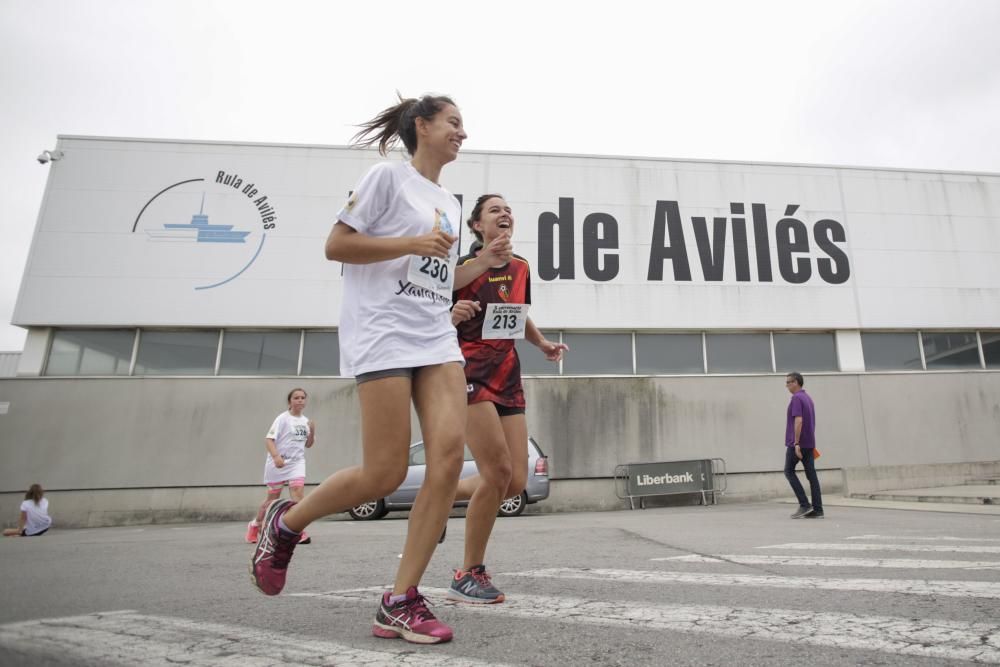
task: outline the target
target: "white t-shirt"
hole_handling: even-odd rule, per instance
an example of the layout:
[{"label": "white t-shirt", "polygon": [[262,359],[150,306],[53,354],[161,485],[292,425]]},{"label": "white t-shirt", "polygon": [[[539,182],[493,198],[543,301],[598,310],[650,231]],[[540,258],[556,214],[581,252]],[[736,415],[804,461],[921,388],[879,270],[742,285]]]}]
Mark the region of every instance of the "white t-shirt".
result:
[{"label": "white t-shirt", "polygon": [[[353,376],[380,370],[417,367],[454,361],[465,364],[450,317],[451,297],[411,283],[408,277],[412,255],[368,264],[344,264],[344,285],[339,334],[341,375]],[[437,223],[442,230],[457,236],[461,221],[461,207],[457,199],[445,189],[422,176],[408,161],[378,163],[364,176],[337,218],[360,233],[375,237],[398,237],[423,235],[431,232]],[[452,265],[458,258],[458,242],[451,249]]]},{"label": "white t-shirt", "polygon": [[278,482],[305,476],[305,446],[309,433],[308,419],[304,414],[297,417],[286,411],[276,417],[265,437],[274,440],[279,454],[285,462],[284,468],[276,468],[270,453],[266,456],[264,477],[266,482]]},{"label": "white t-shirt", "polygon": [[26,514],[26,521],[24,529],[25,534],[29,536],[34,535],[47,529],[51,526],[52,520],[48,513],[48,499],[43,497],[36,506],[34,500],[26,499],[20,504],[20,510]]}]

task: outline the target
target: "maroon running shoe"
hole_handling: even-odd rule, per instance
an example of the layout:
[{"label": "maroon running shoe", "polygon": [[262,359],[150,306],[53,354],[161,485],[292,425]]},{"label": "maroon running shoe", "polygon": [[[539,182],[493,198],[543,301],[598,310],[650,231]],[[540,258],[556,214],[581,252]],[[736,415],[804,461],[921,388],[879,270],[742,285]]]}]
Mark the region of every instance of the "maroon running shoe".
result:
[{"label": "maroon running shoe", "polygon": [[448,642],[453,638],[452,629],[438,619],[430,612],[426,599],[418,593],[417,588],[412,586],[407,590],[405,599],[394,604],[389,603],[391,592],[384,593],[381,600],[372,629],[373,635],[382,638],[393,638],[400,637],[412,643],[429,644]]},{"label": "maroon running shoe", "polygon": [[301,536],[280,530],[278,521],[295,503],[289,500],[277,499],[268,505],[260,530],[258,541],[250,565],[250,571],[254,585],[263,593],[271,596],[279,594],[284,587],[288,564]]}]

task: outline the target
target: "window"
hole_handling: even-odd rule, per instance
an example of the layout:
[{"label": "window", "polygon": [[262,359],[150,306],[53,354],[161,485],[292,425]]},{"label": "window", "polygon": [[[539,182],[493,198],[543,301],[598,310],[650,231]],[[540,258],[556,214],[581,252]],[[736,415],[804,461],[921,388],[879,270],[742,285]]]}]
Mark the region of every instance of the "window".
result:
[{"label": "window", "polygon": [[866,370],[870,371],[887,370],[922,370],[918,341],[916,333],[872,333],[862,332],[862,347]]},{"label": "window", "polygon": [[612,334],[564,333],[563,342],[570,347],[563,360],[563,374],[568,375],[593,375],[606,374],[633,375],[631,334]]},{"label": "window", "polygon": [[927,369],[981,369],[977,337],[974,332],[937,332],[933,333],[923,332],[921,335],[925,361]]},{"label": "window", "polygon": [[409,459],[409,466],[420,465],[426,465],[426,452],[423,444],[411,447]]},{"label": "window", "polygon": [[[525,339],[516,339],[515,344],[519,357],[522,375],[559,375],[559,364],[547,360],[537,347]],[[559,332],[546,330],[541,332],[549,341],[560,342]]]},{"label": "window", "polygon": [[225,375],[293,375],[297,373],[300,341],[300,332],[256,332],[226,331],[223,335],[223,341],[220,374]]},{"label": "window", "polygon": [[704,372],[702,334],[636,334],[635,339],[637,374],[700,374]]},{"label": "window", "polygon": [[140,341],[135,370],[135,374],[158,375],[214,375],[219,339],[219,331],[147,331],[140,331]]},{"label": "window", "polygon": [[340,376],[339,359],[339,340],[337,332],[305,331],[301,370],[301,375]]},{"label": "window", "polygon": [[1000,369],[1000,332],[982,332],[980,334],[986,367]]},{"label": "window", "polygon": [[708,368],[709,373],[741,373],[772,372],[770,335],[765,333],[754,333],[752,334],[706,334],[706,341]]},{"label": "window", "polygon": [[135,330],[60,330],[55,333],[49,353],[45,370],[45,375],[128,375],[132,357],[135,337]]},{"label": "window", "polygon": [[778,372],[803,371],[838,371],[838,364],[835,341],[833,333],[773,333],[773,340],[776,368]]}]

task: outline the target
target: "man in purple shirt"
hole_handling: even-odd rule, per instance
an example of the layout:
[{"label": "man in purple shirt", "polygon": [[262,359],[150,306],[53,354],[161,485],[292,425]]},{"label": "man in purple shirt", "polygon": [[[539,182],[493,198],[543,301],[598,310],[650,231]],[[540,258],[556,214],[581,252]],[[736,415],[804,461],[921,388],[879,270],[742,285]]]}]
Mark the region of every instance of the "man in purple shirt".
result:
[{"label": "man in purple shirt", "polygon": [[[787,416],[785,440],[786,450],[784,473],[798,500],[799,508],[790,518],[824,518],[820,486],[816,472],[814,456],[816,444],[815,437],[815,409],[812,399],[803,389],[804,381],[803,376],[797,372],[791,372],[786,377],[786,387],[792,395],[787,411]],[[801,461],[810,485],[812,500],[811,506],[795,471],[798,461]]]}]

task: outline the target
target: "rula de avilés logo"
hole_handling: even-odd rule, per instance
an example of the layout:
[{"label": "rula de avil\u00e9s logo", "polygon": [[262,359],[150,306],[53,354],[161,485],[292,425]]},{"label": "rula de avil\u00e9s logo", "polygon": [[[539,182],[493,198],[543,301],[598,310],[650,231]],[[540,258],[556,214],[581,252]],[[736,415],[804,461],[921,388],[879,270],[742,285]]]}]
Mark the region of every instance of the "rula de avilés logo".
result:
[{"label": "rula de avil\u00e9s logo", "polygon": [[192,178],[169,185],[152,196],[140,210],[134,222],[132,232],[144,231],[149,242],[178,244],[176,265],[199,268],[210,267],[215,276],[208,280],[200,278],[194,290],[214,289],[233,281],[249,269],[261,254],[269,231],[276,229],[278,216],[270,199],[257,184],[234,173],[218,170],[208,178]]},{"label": "rula de avil\u00e9s logo", "polygon": [[[678,200],[656,200],[646,257],[631,255],[625,261],[645,262],[647,282],[692,282],[699,274],[705,282],[730,282],[734,277],[736,283],[776,283],[802,284],[816,279],[830,285],[847,283],[851,273],[845,226],[837,220],[820,216],[802,215],[800,204],[788,204],[779,209],[784,215],[769,215],[766,203],[751,203],[748,216],[744,202],[730,202],[729,216],[683,215]],[[558,213],[546,210],[538,217],[538,276],[545,281],[576,279],[575,205],[573,197],[558,197]],[[606,212],[591,212],[583,218],[581,247],[583,269],[587,279],[598,282],[612,281],[619,275],[622,258],[619,243],[619,221]],[[693,273],[692,264],[701,271]]]}]

